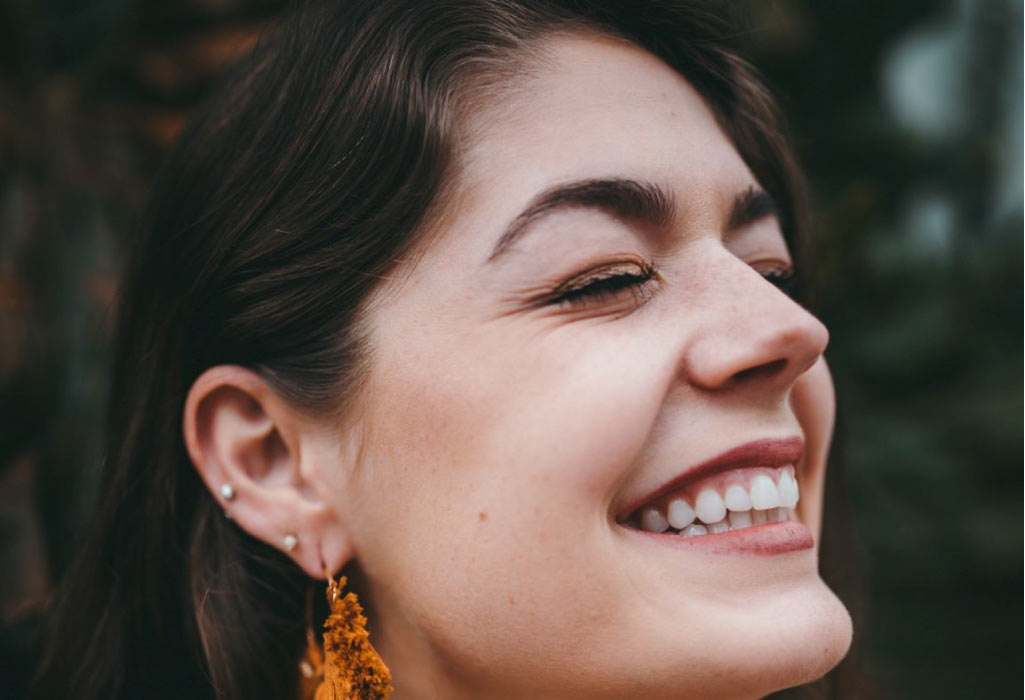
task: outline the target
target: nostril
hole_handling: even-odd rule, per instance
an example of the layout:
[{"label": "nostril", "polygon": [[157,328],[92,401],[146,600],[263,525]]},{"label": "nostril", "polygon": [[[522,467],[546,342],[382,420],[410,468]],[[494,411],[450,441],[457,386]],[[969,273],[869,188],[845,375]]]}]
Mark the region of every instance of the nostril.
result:
[{"label": "nostril", "polygon": [[787,359],[782,358],[739,371],[733,375],[733,380],[742,382],[756,378],[772,376],[780,372],[787,366]]}]

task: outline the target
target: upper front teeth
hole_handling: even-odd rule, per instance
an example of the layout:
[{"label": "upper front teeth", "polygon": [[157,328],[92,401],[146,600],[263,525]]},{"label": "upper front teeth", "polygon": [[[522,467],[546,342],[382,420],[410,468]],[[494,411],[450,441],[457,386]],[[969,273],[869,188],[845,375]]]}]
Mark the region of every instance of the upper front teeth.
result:
[{"label": "upper front teeth", "polygon": [[794,476],[785,471],[781,477],[777,488],[780,498],[781,506],[789,508],[795,507],[799,499],[799,486]]},{"label": "upper front teeth", "polygon": [[726,507],[731,511],[746,511],[752,509],[752,501],[747,489],[739,484],[734,484],[727,488],[724,499]]},{"label": "upper front teeth", "polygon": [[705,523],[715,523],[720,521],[726,516],[726,506],[721,496],[715,490],[709,489],[705,489],[700,492],[696,500],[694,510],[698,519]]},{"label": "upper front teeth", "polygon": [[780,499],[778,490],[776,485],[768,475],[757,475],[752,479],[750,489],[750,498],[753,508],[760,510],[764,510],[780,506]]},{"label": "upper front teeth", "polygon": [[[726,489],[724,496],[712,488],[705,488],[698,493],[693,506],[682,496],[672,498],[665,509],[654,506],[645,507],[640,514],[640,526],[645,531],[661,533],[672,527],[683,535],[691,536],[709,533],[714,534],[770,522],[775,522],[787,519],[789,510],[795,507],[799,499],[799,486],[789,469],[783,469],[776,483],[768,474],[760,473],[753,476],[748,487],[734,482]],[[697,519],[707,527],[694,524]]]}]

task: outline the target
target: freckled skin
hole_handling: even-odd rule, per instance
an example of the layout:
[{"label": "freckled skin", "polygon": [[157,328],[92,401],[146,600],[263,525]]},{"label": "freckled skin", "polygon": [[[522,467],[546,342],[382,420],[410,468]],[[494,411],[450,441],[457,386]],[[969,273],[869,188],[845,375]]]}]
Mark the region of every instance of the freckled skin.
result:
[{"label": "freckled skin", "polygon": [[[844,655],[852,633],[846,611],[817,575],[817,548],[768,556],[641,545],[615,521],[611,504],[639,486],[753,440],[802,434],[806,455],[796,467],[802,498],[798,514],[813,533],[819,532],[823,476],[835,409],[820,323],[763,279],[761,262],[790,262],[778,225],[770,218],[725,237],[727,207],[736,193],[757,183],[693,88],[675,72],[638,48],[596,36],[553,39],[546,59],[517,90],[495,98],[468,126],[455,209],[425,254],[385,282],[367,309],[373,364],[367,390],[342,433],[359,447],[355,476],[328,485],[338,512],[344,515],[373,609],[372,639],[393,672],[396,698],[753,698],[821,676]],[[596,211],[570,211],[546,217],[492,264],[484,263],[505,226],[536,194],[555,183],[598,177],[626,177],[666,185],[676,198],[677,216],[661,230],[640,229]],[[527,294],[624,255],[656,260],[661,278],[643,303],[627,289],[572,309],[523,304]]]}]

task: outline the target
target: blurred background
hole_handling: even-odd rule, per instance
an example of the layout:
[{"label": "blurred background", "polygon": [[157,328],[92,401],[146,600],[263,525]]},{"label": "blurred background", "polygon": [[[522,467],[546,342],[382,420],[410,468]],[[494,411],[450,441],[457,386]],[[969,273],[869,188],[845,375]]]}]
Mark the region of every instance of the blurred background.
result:
[{"label": "blurred background", "polygon": [[[840,437],[835,451],[857,544],[851,556],[861,570],[865,614],[857,632],[862,665],[884,696],[900,698],[1021,697],[1022,483],[1023,9],[1021,0],[739,0],[746,24],[739,39],[776,94],[788,118],[811,183],[818,231],[820,312],[833,334],[829,355],[840,397]],[[172,3],[138,0],[4,0],[0,6],[0,690],[19,698],[33,656],[39,612],[74,551],[77,535],[88,522],[96,488],[117,275],[132,226],[156,167],[190,110],[213,87],[216,76],[292,3],[279,0],[183,0]]]}]

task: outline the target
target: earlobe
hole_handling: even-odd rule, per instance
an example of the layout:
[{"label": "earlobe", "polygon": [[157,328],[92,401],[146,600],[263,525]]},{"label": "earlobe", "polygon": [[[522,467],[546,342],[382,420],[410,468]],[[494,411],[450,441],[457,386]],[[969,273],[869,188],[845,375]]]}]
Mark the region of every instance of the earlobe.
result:
[{"label": "earlobe", "polygon": [[324,458],[325,451],[320,446],[324,436],[277,394],[258,374],[240,366],[220,365],[206,370],[192,385],[183,411],[183,430],[186,448],[192,463],[209,490],[237,525],[253,536],[288,554],[311,577],[322,578],[325,568],[335,572],[352,556],[346,533],[332,505],[324,498],[322,485],[310,482],[311,475],[322,473],[313,462]]}]

